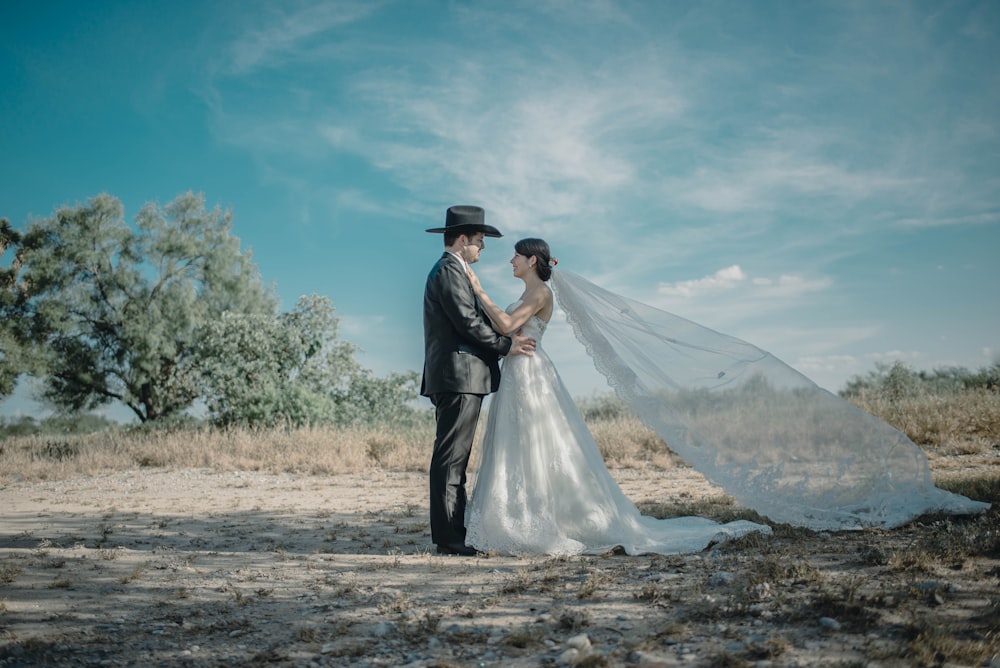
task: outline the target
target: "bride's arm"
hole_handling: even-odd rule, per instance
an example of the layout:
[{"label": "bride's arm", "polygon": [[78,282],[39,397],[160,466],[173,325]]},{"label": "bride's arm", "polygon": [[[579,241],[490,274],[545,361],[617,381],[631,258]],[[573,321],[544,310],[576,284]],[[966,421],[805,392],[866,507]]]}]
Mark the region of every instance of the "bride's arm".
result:
[{"label": "bride's arm", "polygon": [[471,267],[468,270],[469,278],[477,297],[491,321],[495,330],[502,334],[508,335],[515,332],[531,318],[542,310],[545,304],[545,292],[541,290],[535,290],[525,294],[523,301],[513,312],[509,314],[493,302],[485,292]]}]

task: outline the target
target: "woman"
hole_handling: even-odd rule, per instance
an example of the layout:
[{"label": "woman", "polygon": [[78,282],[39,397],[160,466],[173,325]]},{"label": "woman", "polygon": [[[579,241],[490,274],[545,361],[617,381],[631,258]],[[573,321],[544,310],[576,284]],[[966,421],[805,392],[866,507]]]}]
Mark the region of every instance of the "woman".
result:
[{"label": "woman", "polygon": [[[971,514],[991,506],[935,487],[925,453],[897,429],[822,388],[774,356],[746,342],[600,288],[572,272],[550,269],[555,263],[544,240],[526,239],[515,245],[514,274],[526,284],[523,297],[505,311],[492,303],[473,274],[470,279],[494,326],[505,333],[519,329],[540,343],[554,304],[547,282],[552,277],[556,298],[576,336],[615,391],[616,395],[685,461],[741,504],[774,522],[821,530],[898,527],[926,513]],[[498,393],[494,396],[485,433],[482,462],[472,504],[468,509],[469,543],[480,549],[514,553],[600,552],[621,545],[628,553],[697,551],[712,541],[753,531],[769,532],[768,527],[744,521],[720,526],[698,517],[660,520],[641,516],[611,478],[581,416],[540,344],[534,357],[507,357]]]},{"label": "woman", "polygon": [[509,554],[561,554],[600,553],[620,547],[630,554],[654,553],[671,554],[700,551],[712,543],[755,531],[770,533],[770,527],[746,521],[719,524],[707,519],[690,517],[661,520],[641,515],[611,476],[583,418],[543,348],[542,337],[553,312],[553,295],[547,284],[555,263],[544,240],[524,239],[514,244],[513,275],[524,282],[524,294],[506,310],[499,308],[483,290],[472,269],[468,270],[473,288],[497,331],[504,334],[518,331],[537,340],[534,356],[512,356],[505,360],[499,389],[492,401],[486,427],[478,479],[467,512],[467,543],[481,551]]}]

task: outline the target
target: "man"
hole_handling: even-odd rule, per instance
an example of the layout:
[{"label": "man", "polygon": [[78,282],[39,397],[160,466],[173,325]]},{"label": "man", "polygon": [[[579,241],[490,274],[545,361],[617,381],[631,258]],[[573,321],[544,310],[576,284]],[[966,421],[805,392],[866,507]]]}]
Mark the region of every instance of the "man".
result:
[{"label": "man", "polygon": [[466,271],[468,265],[477,262],[485,246],[484,237],[501,238],[497,229],[484,223],[484,209],[474,206],[454,206],[447,209],[445,227],[425,230],[431,233],[443,233],[445,252],[430,271],[425,287],[423,311],[425,350],[421,395],[429,397],[435,408],[437,429],[430,469],[430,514],[432,537],[439,553],[474,557],[476,550],[465,544],[466,473],[483,398],[498,388],[500,379],[499,358],[506,355],[532,354],[535,344],[534,339],[518,336],[508,337],[496,333],[476,299]]}]

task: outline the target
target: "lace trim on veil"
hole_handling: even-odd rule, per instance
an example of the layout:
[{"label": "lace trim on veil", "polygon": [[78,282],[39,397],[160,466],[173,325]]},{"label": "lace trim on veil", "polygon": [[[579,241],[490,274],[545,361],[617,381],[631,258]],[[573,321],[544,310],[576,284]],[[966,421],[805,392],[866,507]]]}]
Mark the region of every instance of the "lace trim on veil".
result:
[{"label": "lace trim on veil", "polygon": [[742,504],[775,521],[821,530],[897,527],[926,512],[974,513],[990,506],[934,487],[925,454],[900,431],[820,387],[767,352],[740,340],[603,289],[561,268],[551,273],[555,296],[574,333],[618,397],[678,455]]}]

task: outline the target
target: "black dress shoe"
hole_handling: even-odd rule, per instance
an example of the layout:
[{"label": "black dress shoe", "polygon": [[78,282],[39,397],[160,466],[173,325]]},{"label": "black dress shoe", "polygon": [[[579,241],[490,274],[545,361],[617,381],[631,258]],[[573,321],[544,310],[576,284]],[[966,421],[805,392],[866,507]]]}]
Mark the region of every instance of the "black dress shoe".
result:
[{"label": "black dress shoe", "polygon": [[465,556],[476,556],[479,552],[474,548],[461,543],[451,543],[449,544],[437,544],[437,553],[441,554]]}]

